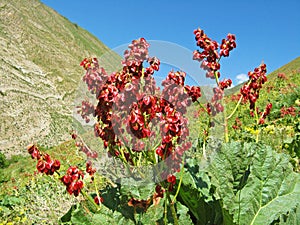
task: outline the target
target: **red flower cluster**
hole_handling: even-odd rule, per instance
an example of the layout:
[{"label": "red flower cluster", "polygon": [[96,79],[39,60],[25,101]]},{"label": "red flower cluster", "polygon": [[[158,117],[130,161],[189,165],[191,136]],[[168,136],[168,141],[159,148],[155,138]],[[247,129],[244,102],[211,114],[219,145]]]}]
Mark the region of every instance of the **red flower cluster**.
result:
[{"label": "red flower cluster", "polygon": [[244,102],[245,101],[249,101],[250,105],[250,109],[251,111],[254,110],[256,101],[259,97],[259,93],[262,86],[267,80],[266,73],[266,66],[265,64],[261,64],[258,68],[255,68],[253,72],[248,72],[248,75],[250,80],[249,82],[244,84],[242,88],[240,90],[241,95],[242,94]]},{"label": "red flower cluster", "polygon": [[230,101],[239,101],[239,100],[241,96],[240,92],[239,94],[234,95],[236,94],[232,94],[230,99],[232,100]]},{"label": "red flower cluster", "polygon": [[229,52],[235,48],[236,48],[235,35],[231,34],[228,34],[227,37],[227,39],[223,39],[221,44],[220,47],[220,56],[228,57],[229,56]]},{"label": "red flower cluster", "polygon": [[280,79],[285,80],[287,80],[287,78],[285,74],[286,73],[278,73],[277,77]]},{"label": "red flower cluster", "polygon": [[80,192],[84,185],[83,181],[82,180],[84,177],[84,175],[82,171],[80,170],[75,166],[70,166],[67,171],[66,175],[64,175],[61,179],[62,182],[66,185],[66,189],[70,195],[74,194],[74,196],[78,196]]},{"label": "red flower cluster", "polygon": [[176,183],[176,177],[173,175],[168,175],[167,179],[167,183],[168,182],[173,185],[177,184]]},{"label": "red flower cluster", "polygon": [[[159,103],[157,98],[153,96],[144,96],[143,98],[136,103],[133,103],[130,115],[128,119],[129,119],[129,127],[131,132],[139,139],[143,138],[150,137],[151,133],[151,131],[149,125],[153,118],[155,118],[157,113],[161,110],[160,109]],[[143,115],[148,115],[146,116]]]},{"label": "red flower cluster", "polygon": [[104,84],[108,78],[108,76],[104,68],[100,67],[99,66],[98,60],[95,58],[86,58],[79,64],[88,72],[84,75],[83,80],[87,85],[88,89],[91,93],[98,95],[99,93],[102,88],[102,84]]},{"label": "red flower cluster", "polygon": [[200,96],[201,98],[201,90],[199,86],[195,87],[197,86],[194,86],[190,87],[189,85],[185,85],[185,90],[190,97],[192,98],[192,102],[193,102],[197,101]]},{"label": "red flower cluster", "polygon": [[82,103],[81,107],[77,107],[77,108],[81,108],[77,111],[78,115],[80,113],[82,118],[84,119],[87,124],[88,122],[89,124],[90,120],[89,116],[91,115],[94,115],[95,109],[93,104],[87,101],[82,101]]},{"label": "red flower cluster", "polygon": [[134,72],[136,68],[140,67],[140,66],[143,62],[149,58],[148,53],[148,49],[150,45],[146,41],[144,38],[141,38],[137,40],[133,40],[131,44],[128,46],[129,50],[125,50],[124,55],[124,59],[122,62],[123,66],[127,66],[128,67]]},{"label": "red flower cluster", "polygon": [[233,123],[232,128],[236,130],[241,128],[242,127],[242,123],[238,117],[236,117],[234,124]]},{"label": "red flower cluster", "polygon": [[38,148],[34,145],[30,145],[29,147],[28,145],[28,153],[32,155],[30,156],[34,159],[38,159],[37,166],[36,166],[38,171],[47,175],[53,175],[56,170],[57,172],[60,168],[60,161],[58,160],[52,160],[50,156],[49,155],[45,153],[41,153]]},{"label": "red flower cluster", "polygon": [[56,160],[51,160],[50,156],[47,154],[43,154],[42,158],[38,160],[37,167],[38,171],[47,175],[53,175],[55,171],[59,170],[60,168],[60,161]]},{"label": "red flower cluster", "polygon": [[[158,88],[152,75],[155,71],[159,70],[160,62],[157,58],[148,56],[148,49],[149,45],[143,37],[142,39],[135,40],[129,45],[129,49],[124,52],[123,69],[119,72],[107,76],[103,68],[100,69],[96,59],[86,60],[82,64],[86,71],[84,79],[88,86],[89,90],[95,90],[91,85],[92,84],[102,87],[97,89],[97,98],[98,102],[94,113],[98,121],[94,126],[95,135],[99,137],[104,141],[104,145],[112,156],[122,157],[117,149],[123,145],[132,146],[133,151],[137,149],[142,150],[142,148],[136,148],[137,143],[140,147],[144,145],[135,139],[151,138],[154,134],[149,125],[157,125],[154,123],[159,123],[162,134],[162,143],[155,151],[163,160],[170,156],[175,169],[174,171],[178,170],[183,152],[190,147],[190,143],[184,143],[188,135],[187,122],[183,115],[186,111],[186,107],[202,95],[199,87],[184,86],[185,72],[175,72],[171,71],[166,79],[162,84],[164,88],[160,96],[158,93]],[[131,164],[132,160],[130,154],[124,150],[124,155],[127,161]],[[122,127],[125,126],[131,138],[120,138],[124,133],[125,129]],[[85,105],[85,111],[84,115],[91,112],[92,107]],[[149,65],[146,69],[142,66],[146,60]]]},{"label": "red flower cluster", "polygon": [[96,169],[92,167],[92,163],[93,162],[89,161],[86,163],[86,171],[89,175],[93,177],[96,172]]},{"label": "red flower cluster", "polygon": [[223,90],[231,86],[232,84],[232,80],[230,79],[224,79],[224,80],[219,82],[219,87],[222,91]]},{"label": "red flower cluster", "polygon": [[270,114],[272,107],[272,103],[268,103],[265,110],[261,115],[260,119],[259,120],[259,124],[264,124],[266,117]]},{"label": "red flower cluster", "polygon": [[229,56],[229,52],[235,48],[236,48],[235,37],[232,33],[227,35],[227,39],[223,39],[221,44],[220,47],[220,52],[218,52],[219,46],[219,44],[215,41],[210,39],[204,32],[204,31],[199,28],[196,30],[194,30],[195,38],[197,42],[197,46],[204,50],[202,51],[197,50],[193,52],[193,59],[196,60],[201,61],[201,68],[207,70],[206,75],[208,78],[215,79],[215,76],[220,77],[220,65],[219,61],[222,56],[226,57]]},{"label": "red flower cluster", "polygon": [[101,203],[105,202],[104,201],[103,197],[101,197],[95,196],[94,198],[94,202],[98,205]]},{"label": "red flower cluster", "polygon": [[27,148],[29,154],[31,155],[32,159],[37,159],[38,161],[41,157],[41,155],[39,149],[34,145],[29,145]]},{"label": "red flower cluster", "polygon": [[[158,197],[163,198],[165,190],[161,187],[163,186],[157,185],[155,189],[155,197],[158,198]],[[175,181],[176,183],[176,179],[175,177]]]},{"label": "red flower cluster", "polygon": [[284,107],[284,106],[280,109],[281,115],[281,117],[285,117],[287,115],[294,116],[292,117],[296,116],[297,112],[296,114],[296,108],[292,106],[288,107]]},{"label": "red flower cluster", "polygon": [[78,147],[80,151],[81,151],[87,155],[87,157],[94,158],[94,159],[98,157],[98,153],[96,151],[92,151],[83,141],[79,136],[78,138],[78,135],[73,132],[71,135],[72,139],[76,140],[76,144],[75,142],[76,147]]}]

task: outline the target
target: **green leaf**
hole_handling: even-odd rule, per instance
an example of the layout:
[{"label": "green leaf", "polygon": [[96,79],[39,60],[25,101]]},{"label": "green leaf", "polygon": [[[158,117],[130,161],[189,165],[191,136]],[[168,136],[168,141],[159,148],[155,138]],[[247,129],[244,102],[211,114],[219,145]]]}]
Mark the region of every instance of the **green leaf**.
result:
[{"label": "green leaf", "polygon": [[190,224],[192,225],[193,223],[188,213],[189,209],[185,206],[183,205],[179,202],[177,202],[176,205],[177,210],[178,220],[179,224],[189,225]]},{"label": "green leaf", "polygon": [[202,165],[199,165],[195,159],[188,159],[187,162],[183,176],[183,185],[187,186],[191,186],[190,187],[198,190],[200,195],[204,198],[207,202],[212,200],[212,197],[209,192],[210,192],[211,185],[209,176],[207,175],[206,171],[200,169]]},{"label": "green leaf", "polygon": [[296,224],[300,224],[300,207],[298,206],[295,210],[291,211],[286,215],[281,215],[280,219],[278,223],[274,223],[274,225],[276,224],[281,225],[287,225]]},{"label": "green leaf", "polygon": [[235,223],[248,225],[271,224],[283,215],[287,215],[299,207],[300,191],[300,186],[299,175],[293,172],[287,155],[277,153],[270,147],[258,144],[240,143],[229,143],[224,146],[208,169],[212,184],[215,188],[215,197],[223,202],[223,209],[233,216]]},{"label": "green leaf", "polygon": [[90,214],[79,204],[76,205],[78,206],[73,207],[71,220],[72,224],[77,225],[83,224],[88,225],[92,225],[92,218]]},{"label": "green leaf", "polygon": [[223,220],[222,217],[222,210],[219,201],[214,199],[210,192],[211,186],[210,179],[205,171],[199,168],[202,168],[201,163],[194,159],[188,159],[185,167],[185,171],[183,176],[181,188],[178,196],[180,201],[189,208],[190,211],[197,220],[197,224],[201,225],[214,224],[221,224]]},{"label": "green leaf", "polygon": [[138,181],[133,178],[129,177],[131,178],[122,178],[121,180],[121,184],[120,193],[123,195],[125,195],[133,197],[140,200],[146,200],[150,198],[153,194],[155,192],[155,188],[156,184],[153,182],[143,181],[145,180]]},{"label": "green leaf", "polygon": [[157,220],[158,221],[163,218],[163,211],[164,213],[163,204],[163,199],[161,199],[158,205],[151,205],[145,213],[141,215],[141,224],[145,225],[149,224],[150,225],[154,224],[158,224]]}]

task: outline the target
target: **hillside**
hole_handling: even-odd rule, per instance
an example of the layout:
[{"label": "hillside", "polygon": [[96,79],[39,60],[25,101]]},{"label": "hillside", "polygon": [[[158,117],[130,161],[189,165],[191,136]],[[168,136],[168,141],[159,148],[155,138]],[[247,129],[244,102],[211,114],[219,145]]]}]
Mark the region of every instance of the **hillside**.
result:
[{"label": "hillside", "polygon": [[[300,57],[298,57],[285,65],[272,72],[268,74],[268,80],[270,81],[274,81],[279,73],[285,73],[290,74],[294,72],[299,72],[300,68]],[[235,93],[239,92],[241,87],[242,87],[243,83],[241,84],[239,84],[230,89],[225,90],[225,93],[227,96]]]},{"label": "hillside", "polygon": [[[38,0],[1,0],[0,5],[0,53],[1,57],[0,64],[0,115],[1,119],[0,136],[0,151],[9,154],[17,154],[25,151],[25,147],[31,142],[36,142],[40,144],[49,146],[56,145],[68,138],[68,132],[72,127],[72,111],[75,107],[74,100],[83,71],[79,64],[83,58],[91,56],[99,57],[103,54],[109,52],[108,48],[95,37],[85,30],[67,20],[52,9],[44,5]],[[119,64],[119,56],[111,51],[101,62],[108,70],[112,70],[113,66]]]}]

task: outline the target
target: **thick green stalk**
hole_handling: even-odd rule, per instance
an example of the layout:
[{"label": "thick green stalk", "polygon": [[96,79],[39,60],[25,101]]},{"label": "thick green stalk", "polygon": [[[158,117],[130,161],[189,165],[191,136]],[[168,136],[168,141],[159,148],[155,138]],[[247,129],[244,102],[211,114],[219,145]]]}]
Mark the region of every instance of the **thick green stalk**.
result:
[{"label": "thick green stalk", "polygon": [[227,118],[228,120],[234,115],[240,104],[243,98],[243,96],[241,96],[237,104],[232,112]]},{"label": "thick green stalk", "polygon": [[176,199],[179,193],[182,182],[183,177],[184,173],[184,156],[182,160],[182,165],[180,173],[180,179],[178,185],[177,190],[172,202],[176,202]]},{"label": "thick green stalk", "polygon": [[256,120],[256,131],[255,129],[256,135],[256,143],[258,143],[259,139],[259,128],[258,127],[259,123],[259,119],[258,114],[255,106],[254,108]]},{"label": "thick green stalk", "polygon": [[81,188],[81,193],[88,202],[90,202],[93,207],[93,211],[96,212],[101,208],[95,203],[95,202],[93,198],[89,195],[82,189]]},{"label": "thick green stalk", "polygon": [[164,206],[164,225],[167,225],[167,200],[165,197]]},{"label": "thick green stalk", "polygon": [[223,112],[224,122],[224,127],[225,139],[225,143],[228,143],[229,142],[229,138],[228,125],[228,121],[226,111],[226,106],[224,100],[224,98],[222,98],[221,104],[222,104],[224,108]]},{"label": "thick green stalk", "polygon": [[173,203],[170,197],[169,192],[167,192],[167,196],[169,203],[171,211],[172,216],[174,221],[174,225],[179,225],[177,217],[176,212],[174,205],[174,201]]}]

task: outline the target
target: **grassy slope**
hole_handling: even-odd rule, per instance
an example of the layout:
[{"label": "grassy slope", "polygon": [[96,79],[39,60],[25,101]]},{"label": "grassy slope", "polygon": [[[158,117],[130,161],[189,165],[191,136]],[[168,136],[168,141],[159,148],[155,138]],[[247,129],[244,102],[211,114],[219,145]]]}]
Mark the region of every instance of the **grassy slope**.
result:
[{"label": "grassy slope", "polygon": [[[268,75],[268,81],[263,86],[257,104],[258,108],[263,112],[268,102],[272,103],[273,107],[270,114],[267,118],[264,125],[260,126],[259,140],[276,148],[280,152],[284,151],[288,153],[293,157],[295,168],[298,172],[300,168],[299,159],[291,149],[287,149],[285,143],[286,143],[295,138],[295,135],[299,134],[299,128],[300,121],[299,117],[300,113],[300,106],[295,102],[300,99],[300,56],[294,60],[273,72]],[[253,124],[255,123],[255,119],[249,115],[249,105],[241,106],[237,113],[229,122],[231,126],[237,116],[243,123],[243,130],[231,133],[231,137],[234,139],[239,139],[243,135],[252,138],[254,137],[253,133],[256,128]],[[296,112],[296,116],[289,116],[281,117],[281,111],[282,107],[291,107],[291,106],[295,108]],[[230,96],[228,96],[229,105],[229,109],[233,109],[234,103],[230,101]],[[287,79],[282,79],[278,78],[278,74],[284,73]],[[240,93],[238,89],[236,93]]]},{"label": "grassy slope", "polygon": [[83,74],[83,69],[78,65],[83,58],[93,56],[99,57],[105,55],[100,62],[109,72],[120,65],[119,56],[112,52],[94,36],[77,25],[71,22],[37,0],[1,0],[0,5],[0,53],[1,57],[0,64],[0,115],[1,119],[0,140],[0,151],[10,155],[25,152],[25,147],[31,142],[36,141],[44,145],[52,146],[64,141],[68,138],[68,132],[72,127],[72,111],[75,106],[74,99],[82,94],[78,89],[79,82]]}]

